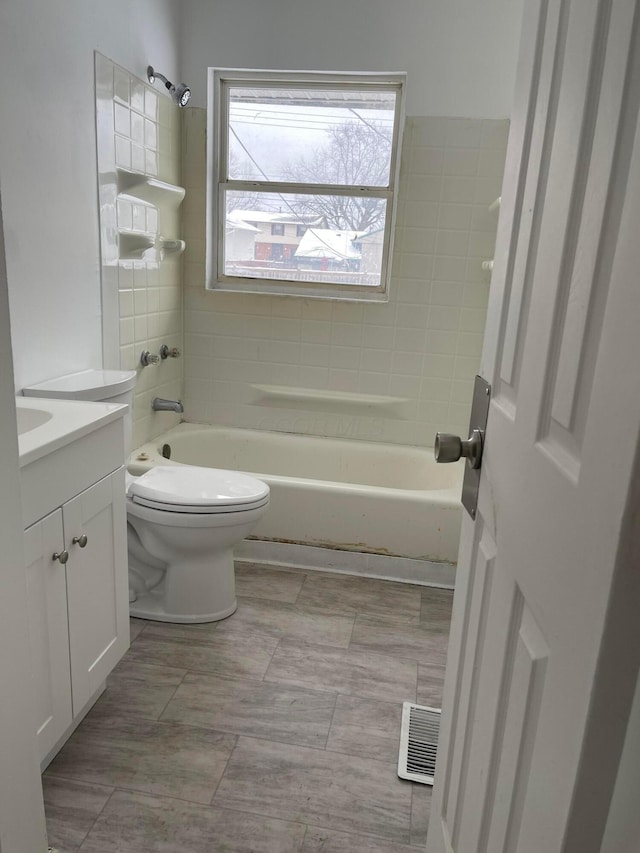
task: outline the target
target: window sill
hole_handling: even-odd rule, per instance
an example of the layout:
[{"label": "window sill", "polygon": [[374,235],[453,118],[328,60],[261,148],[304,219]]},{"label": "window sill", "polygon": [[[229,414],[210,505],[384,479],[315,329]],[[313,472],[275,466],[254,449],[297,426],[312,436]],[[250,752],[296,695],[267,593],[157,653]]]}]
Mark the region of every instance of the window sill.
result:
[{"label": "window sill", "polygon": [[239,293],[262,295],[292,297],[298,297],[306,299],[319,299],[335,301],[362,302],[381,304],[389,302],[388,292],[376,288],[363,286],[358,289],[346,287],[338,284],[331,286],[310,283],[309,285],[285,284],[271,280],[249,279],[245,282],[238,282],[218,281],[206,284],[206,289],[212,292]]}]

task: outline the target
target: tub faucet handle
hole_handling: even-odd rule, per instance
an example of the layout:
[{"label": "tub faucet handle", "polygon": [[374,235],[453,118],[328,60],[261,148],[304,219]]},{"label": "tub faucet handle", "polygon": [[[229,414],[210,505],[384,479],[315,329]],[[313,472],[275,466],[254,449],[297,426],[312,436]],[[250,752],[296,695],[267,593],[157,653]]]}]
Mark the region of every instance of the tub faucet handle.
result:
[{"label": "tub faucet handle", "polygon": [[160,352],[160,357],[164,360],[168,358],[180,358],[180,351],[178,347],[174,347],[170,348],[168,345],[164,344],[160,347],[159,354]]},{"label": "tub faucet handle", "polygon": [[140,363],[144,368],[144,366],[155,365],[160,362],[160,356],[153,354],[148,351],[142,351],[140,358]]}]

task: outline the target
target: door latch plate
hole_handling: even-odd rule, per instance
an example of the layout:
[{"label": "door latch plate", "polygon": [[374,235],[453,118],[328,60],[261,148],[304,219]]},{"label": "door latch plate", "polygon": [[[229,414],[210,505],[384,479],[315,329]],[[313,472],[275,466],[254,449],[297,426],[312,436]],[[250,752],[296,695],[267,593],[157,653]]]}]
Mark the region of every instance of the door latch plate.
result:
[{"label": "door latch plate", "polygon": [[[473,398],[469,427],[469,437],[473,436],[475,430],[479,430],[484,440],[491,396],[491,385],[478,374],[475,379]],[[466,464],[462,492],[462,504],[472,518],[475,519],[477,507],[481,467],[474,468]]]}]

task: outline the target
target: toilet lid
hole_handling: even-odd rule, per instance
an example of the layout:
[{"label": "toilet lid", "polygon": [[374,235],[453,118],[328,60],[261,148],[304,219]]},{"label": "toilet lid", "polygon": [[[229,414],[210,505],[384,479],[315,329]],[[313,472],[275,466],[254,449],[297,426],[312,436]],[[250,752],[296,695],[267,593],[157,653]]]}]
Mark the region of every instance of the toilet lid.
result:
[{"label": "toilet lid", "polygon": [[169,510],[197,512],[225,511],[244,508],[254,504],[263,505],[269,497],[269,486],[260,480],[235,471],[184,465],[186,466],[155,466],[136,479],[130,486],[128,492],[131,498],[138,503],[156,507],[160,505]]}]

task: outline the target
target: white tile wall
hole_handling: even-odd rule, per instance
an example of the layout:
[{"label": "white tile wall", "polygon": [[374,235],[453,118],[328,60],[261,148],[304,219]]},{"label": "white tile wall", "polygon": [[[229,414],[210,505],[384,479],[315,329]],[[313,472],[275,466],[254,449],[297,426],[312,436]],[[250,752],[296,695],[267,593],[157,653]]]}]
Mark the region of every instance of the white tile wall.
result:
[{"label": "white tile wall", "polygon": [[[137,370],[138,374],[134,404],[133,442],[136,447],[178,422],[180,417],[171,413],[153,413],[150,402],[155,395],[177,400],[182,394],[182,360],[167,359],[156,366],[141,368],[139,361],[143,349],[157,354],[162,343],[182,348],[182,265],[180,257],[167,257],[163,260],[122,260],[118,258],[117,230],[134,231],[171,238],[181,237],[180,211],[163,205],[159,208],[120,197],[116,199],[114,181],[117,166],[146,174],[174,184],[181,184],[181,111],[167,97],[102,56],[96,56],[96,85],[98,124],[98,161],[101,189],[102,289],[117,288],[117,328],[105,330],[105,335],[119,336],[119,346],[104,349],[114,354],[105,366]],[[102,303],[107,304],[112,294],[105,292]]]},{"label": "white tile wall", "polygon": [[[183,207],[183,225],[188,247],[184,260],[185,402],[187,420],[247,427],[423,445],[430,445],[437,430],[467,434],[473,379],[479,365],[489,285],[488,274],[482,271],[482,261],[492,257],[498,218],[487,207],[500,193],[509,121],[407,117],[403,147],[392,285],[389,304],[364,304],[204,291],[206,111],[192,108],[183,114],[183,179],[188,192]],[[408,398],[401,420],[256,405],[252,384],[269,384]]]}]

